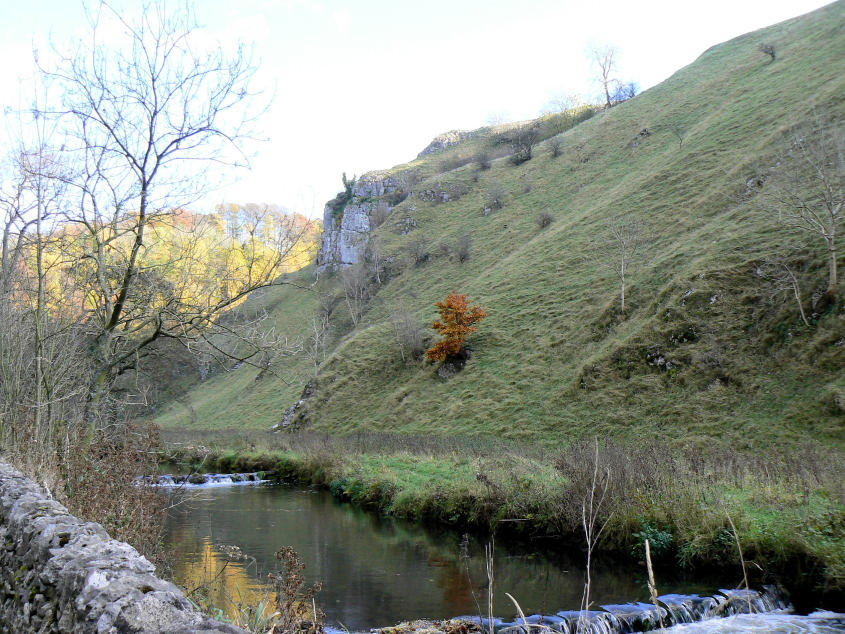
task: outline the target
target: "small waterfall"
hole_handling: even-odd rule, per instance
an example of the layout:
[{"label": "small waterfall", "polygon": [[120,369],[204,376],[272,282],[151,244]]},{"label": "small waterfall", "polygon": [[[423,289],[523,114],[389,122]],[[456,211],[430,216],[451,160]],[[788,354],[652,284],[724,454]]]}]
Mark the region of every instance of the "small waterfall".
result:
[{"label": "small waterfall", "polygon": [[689,624],[677,625],[666,629],[666,634],[797,634],[801,633],[814,634],[841,634],[845,629],[845,615],[824,611],[818,611],[805,616],[790,614],[785,612],[777,612],[733,615],[725,618],[714,618]]},{"label": "small waterfall", "polygon": [[727,616],[739,614],[758,613],[770,612],[788,609],[790,605],[774,586],[764,586],[764,592],[759,592],[754,590],[738,589],[728,590],[722,589],[713,597],[714,603],[709,609],[708,614],[714,616]]},{"label": "small waterfall", "polygon": [[205,488],[242,485],[259,484],[269,481],[264,476],[264,472],[254,472],[250,473],[218,474],[196,474],[176,476],[168,475],[146,476],[138,479],[139,481],[153,486],[165,488]]},{"label": "small waterfall", "polygon": [[716,603],[716,599],[712,597],[701,597],[696,595],[667,594],[659,596],[658,601],[669,611],[671,622],[679,624],[690,623],[702,620],[707,616]]},{"label": "small waterfall", "polygon": [[[510,622],[494,619],[493,623],[496,634],[525,634],[527,623],[529,634],[548,632],[564,634],[623,634],[659,630],[661,618],[667,633],[678,634],[705,632],[811,632],[815,633],[842,632],[845,625],[845,615],[826,612],[819,612],[806,616],[791,615],[791,606],[782,593],[773,586],[764,586],[763,590],[720,590],[712,596],[668,594],[657,597],[658,606],[649,603],[611,604],[603,605],[598,609],[583,612],[576,610],[562,611],[552,615],[533,615]],[[458,617],[463,620],[472,621],[487,629],[487,619],[476,617]]]},{"label": "small waterfall", "polygon": [[669,617],[669,611],[663,607],[656,607],[652,604],[638,602],[631,604],[623,604],[601,605],[602,609],[612,613],[621,624],[621,631],[630,632],[641,632],[659,628],[661,620],[666,624]]}]

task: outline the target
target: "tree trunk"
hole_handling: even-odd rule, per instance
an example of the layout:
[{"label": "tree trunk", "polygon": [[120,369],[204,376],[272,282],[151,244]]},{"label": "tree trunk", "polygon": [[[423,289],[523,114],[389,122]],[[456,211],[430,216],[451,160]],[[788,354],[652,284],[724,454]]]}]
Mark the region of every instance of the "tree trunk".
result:
[{"label": "tree trunk", "polygon": [[43,351],[44,302],[43,255],[42,232],[43,197],[41,189],[40,174],[37,194],[36,243],[36,260],[37,292],[35,310],[35,339],[34,344],[35,366],[35,386],[36,390],[35,405],[35,436],[40,440],[42,422],[43,378]]},{"label": "tree trunk", "polygon": [[621,261],[619,273],[621,282],[621,313],[624,314],[625,310],[625,283],[626,269],[625,265],[626,263],[624,253]]},{"label": "tree trunk", "polygon": [[799,309],[801,318],[805,326],[809,327],[810,325],[806,317],[802,302],[800,295],[799,283],[789,267],[784,264],[783,267],[790,278],[795,299]]}]

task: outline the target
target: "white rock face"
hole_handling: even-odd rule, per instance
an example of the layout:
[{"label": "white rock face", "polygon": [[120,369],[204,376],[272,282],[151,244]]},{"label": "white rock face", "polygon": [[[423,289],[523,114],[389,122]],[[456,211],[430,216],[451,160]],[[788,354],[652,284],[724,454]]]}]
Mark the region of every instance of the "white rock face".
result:
[{"label": "white rock face", "polygon": [[429,145],[418,154],[418,158],[440,151],[452,145],[454,145],[474,135],[471,131],[461,130],[453,130],[441,134],[434,138]]},{"label": "white rock face", "polygon": [[392,208],[383,201],[373,200],[397,191],[401,186],[395,179],[382,172],[370,172],[358,179],[352,189],[352,198],[344,207],[339,216],[334,215],[331,204],[327,204],[324,211],[323,228],[320,251],[317,258],[318,271],[347,267],[358,263],[363,256],[372,227],[371,216],[380,204],[387,206],[388,214]]}]

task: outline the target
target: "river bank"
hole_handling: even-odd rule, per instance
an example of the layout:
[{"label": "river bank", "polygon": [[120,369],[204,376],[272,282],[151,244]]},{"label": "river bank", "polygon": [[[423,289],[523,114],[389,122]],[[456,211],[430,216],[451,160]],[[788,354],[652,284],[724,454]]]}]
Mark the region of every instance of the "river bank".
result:
[{"label": "river bank", "polygon": [[565,449],[500,442],[492,439],[369,435],[338,437],[309,434],[189,434],[164,431],[161,459],[171,470],[262,471],[278,479],[326,486],[335,497],[381,514],[515,539],[546,539],[549,549],[582,549],[581,504],[590,494],[596,472],[596,490],[604,495],[598,517],[605,527],[599,548],[605,553],[636,560],[642,557],[642,540],[649,538],[658,570],[681,566],[698,570],[718,568],[742,580],[742,570],[737,541],[741,547],[749,576],[757,583],[780,582],[787,588],[798,611],[841,606],[845,597],[845,518],[843,462],[838,453],[809,445],[793,453],[746,454],[721,446],[705,452],[680,451],[659,445],[631,447],[611,442],[576,444]]}]

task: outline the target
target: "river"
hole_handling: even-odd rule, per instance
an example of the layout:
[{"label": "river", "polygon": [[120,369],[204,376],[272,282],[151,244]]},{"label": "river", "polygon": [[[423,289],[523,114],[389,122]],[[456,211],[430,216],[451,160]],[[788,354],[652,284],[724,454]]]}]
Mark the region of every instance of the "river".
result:
[{"label": "river", "polygon": [[[335,500],[327,491],[309,487],[252,485],[190,488],[170,494],[175,505],[168,519],[167,536],[175,551],[174,577],[188,590],[217,577],[212,589],[216,605],[232,607],[230,599],[255,604],[271,595],[266,575],[279,568],[273,554],[280,546],[292,546],[303,558],[307,583],[322,581],[323,587],[317,598],[331,625],[357,631],[419,618],[441,619],[484,612],[487,582],[483,543],[447,530],[439,530],[376,516]],[[549,556],[547,545],[541,541],[517,547],[496,543],[494,558],[494,613],[511,619],[516,611],[504,592],[514,595],[526,614],[551,614],[579,608],[583,587],[583,557]],[[591,597],[596,606],[649,601],[645,569],[634,561],[603,563],[600,558],[593,569]],[[656,579],[660,593],[697,594],[707,597],[721,587],[733,587],[742,578],[719,580],[698,574],[668,576],[661,571]],[[233,558],[224,551],[236,545],[244,557]]]}]

